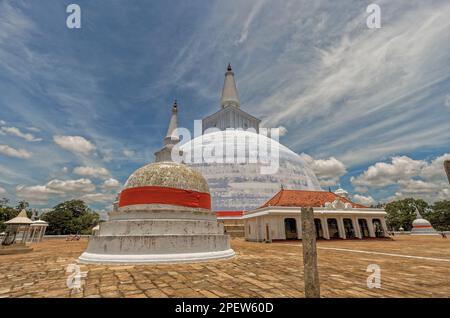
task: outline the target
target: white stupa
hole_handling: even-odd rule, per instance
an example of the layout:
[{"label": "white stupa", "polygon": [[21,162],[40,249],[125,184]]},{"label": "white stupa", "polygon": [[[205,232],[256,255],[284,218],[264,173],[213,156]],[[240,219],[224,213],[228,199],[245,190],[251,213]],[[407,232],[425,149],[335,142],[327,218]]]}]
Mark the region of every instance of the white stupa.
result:
[{"label": "white stupa", "polygon": [[109,221],[100,223],[95,236],[91,236],[86,251],[79,257],[79,261],[85,263],[115,263],[124,264],[193,262],[223,259],[233,257],[235,253],[230,247],[229,236],[224,234],[223,224],[218,223],[215,215],[211,210],[211,199],[207,182],[200,173],[185,165],[169,161],[171,149],[178,141],[172,134],[176,127],[177,118],[177,108],[175,103],[163,149],[155,154],[157,159],[155,163],[149,164],[136,170],[128,179],[120,195],[117,209],[110,213]]},{"label": "white stupa", "polygon": [[[302,157],[277,141],[259,134],[260,130],[260,120],[242,110],[233,71],[230,64],[228,65],[224,80],[219,110],[211,115],[205,117],[202,121],[202,130],[204,134],[187,142],[180,146],[185,156],[185,162],[203,175],[208,182],[211,191],[213,211],[239,211],[255,209],[260,206],[278,192],[281,185],[288,189],[320,191],[321,187],[315,174]],[[236,154],[236,160],[232,162],[215,163],[201,162],[196,162],[192,159],[195,154],[209,150],[218,140],[222,140],[225,145],[232,145]],[[279,170],[273,174],[261,174],[261,168],[271,160],[258,150],[259,161],[255,163],[250,162],[249,155],[253,150],[248,140],[254,140],[256,136],[271,149],[279,153]],[[209,132],[205,130],[214,128],[221,131]],[[244,158],[238,157],[244,152]],[[248,130],[253,129],[256,133]]]},{"label": "white stupa", "polygon": [[413,221],[412,226],[411,235],[438,235],[437,231],[433,228],[430,222],[422,217],[418,209],[416,207],[416,219]]}]

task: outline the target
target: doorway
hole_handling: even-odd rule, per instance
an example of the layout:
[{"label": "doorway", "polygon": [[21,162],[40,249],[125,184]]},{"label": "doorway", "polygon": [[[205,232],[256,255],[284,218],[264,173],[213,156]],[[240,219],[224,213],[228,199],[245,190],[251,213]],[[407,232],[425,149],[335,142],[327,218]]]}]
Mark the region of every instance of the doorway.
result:
[{"label": "doorway", "polygon": [[328,228],[330,237],[330,239],[335,238],[340,238],[339,233],[338,224],[336,219],[334,218],[329,218],[331,219],[327,219]]},{"label": "doorway", "polygon": [[346,238],[354,238],[356,237],[355,232],[353,225],[352,220],[348,218],[344,218],[343,220],[344,228],[346,236]]},{"label": "doorway", "polygon": [[358,219],[358,221],[361,233],[362,238],[369,237],[370,237],[370,233],[368,227],[367,220],[365,219]]},{"label": "doorway", "polygon": [[298,239],[298,235],[297,228],[296,220],[293,218],[286,218],[284,221],[285,225],[285,229],[286,237],[287,240],[291,240]]},{"label": "doorway", "polygon": [[320,219],[314,219],[315,229],[316,233],[316,237],[317,239],[321,239],[324,238],[322,226],[321,221]]},{"label": "doorway", "polygon": [[380,220],[378,219],[373,219],[373,221],[372,221],[375,233],[375,235],[377,238],[384,237],[384,233],[382,225]]}]

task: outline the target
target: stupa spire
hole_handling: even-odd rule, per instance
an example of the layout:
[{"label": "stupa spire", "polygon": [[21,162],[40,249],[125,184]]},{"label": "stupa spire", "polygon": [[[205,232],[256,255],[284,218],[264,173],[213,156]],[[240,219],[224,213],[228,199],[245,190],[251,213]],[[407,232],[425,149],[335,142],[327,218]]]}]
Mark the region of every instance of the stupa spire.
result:
[{"label": "stupa spire", "polygon": [[169,126],[166,135],[164,139],[164,144],[163,148],[156,152],[155,153],[155,162],[168,161],[172,161],[172,154],[171,156],[172,149],[180,140],[178,135],[174,134],[174,133],[177,128],[177,117],[178,105],[176,99],[172,106],[172,114],[169,122]]},{"label": "stupa spire", "polygon": [[173,132],[177,129],[177,106],[178,108],[177,100],[175,100],[172,106],[172,113],[167,132],[164,142],[165,145],[171,144],[175,144],[179,142],[179,137],[177,136],[173,136]]},{"label": "stupa spire", "polygon": [[419,211],[417,207],[415,209],[416,219],[423,219],[423,218]]},{"label": "stupa spire", "polygon": [[234,77],[234,73],[232,69],[231,64],[228,64],[227,71],[225,74],[224,84],[222,92],[221,101],[221,107],[223,108],[227,106],[234,106],[239,108],[240,106],[240,102],[238,94]]}]

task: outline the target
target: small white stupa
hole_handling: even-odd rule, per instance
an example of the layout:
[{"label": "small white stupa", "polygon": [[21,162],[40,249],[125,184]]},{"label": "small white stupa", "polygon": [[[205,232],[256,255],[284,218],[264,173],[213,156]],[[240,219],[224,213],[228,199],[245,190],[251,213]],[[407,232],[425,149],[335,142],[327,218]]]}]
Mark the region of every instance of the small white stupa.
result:
[{"label": "small white stupa", "polygon": [[413,221],[412,226],[411,235],[438,235],[437,231],[433,228],[430,222],[422,217],[419,211],[416,206],[416,219]]},{"label": "small white stupa", "polygon": [[232,257],[236,254],[230,247],[229,236],[224,234],[223,224],[217,222],[216,214],[211,211],[211,199],[208,185],[204,177],[200,173],[185,165],[169,161],[172,148],[178,141],[178,137],[172,136],[177,124],[177,105],[174,104],[168,131],[164,143],[164,147],[156,153],[156,162],[137,169],[128,179],[120,195],[117,209],[109,214],[109,221],[100,223],[95,235],[90,237],[87,249],[79,258],[81,263],[132,264],[161,263],[196,262],[223,259]]},{"label": "small white stupa", "polygon": [[349,194],[347,191],[340,187],[334,192],[334,193],[339,196],[341,197],[348,198]]}]

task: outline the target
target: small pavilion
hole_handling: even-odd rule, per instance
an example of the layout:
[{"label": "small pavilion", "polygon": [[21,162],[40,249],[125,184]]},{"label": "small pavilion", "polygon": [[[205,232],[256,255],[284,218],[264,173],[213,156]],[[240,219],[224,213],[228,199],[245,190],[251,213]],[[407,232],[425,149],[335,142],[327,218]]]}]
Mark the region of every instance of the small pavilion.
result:
[{"label": "small pavilion", "polygon": [[40,242],[42,241],[45,234],[46,228],[48,227],[48,223],[44,221],[39,219],[32,222],[30,226],[30,231],[29,236],[27,242],[34,243]]},{"label": "small pavilion", "polygon": [[31,224],[34,222],[28,218],[25,208],[19,214],[19,215],[9,221],[5,222],[6,226],[5,235],[3,238],[1,243],[0,254],[11,254],[27,252],[33,250],[29,247],[25,245],[29,237]]}]

